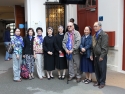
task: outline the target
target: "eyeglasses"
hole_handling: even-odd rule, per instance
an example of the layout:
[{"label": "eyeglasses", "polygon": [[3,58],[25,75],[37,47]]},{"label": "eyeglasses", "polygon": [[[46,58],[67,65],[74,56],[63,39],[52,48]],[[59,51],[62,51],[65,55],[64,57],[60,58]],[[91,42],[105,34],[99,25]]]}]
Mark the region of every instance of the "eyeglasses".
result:
[{"label": "eyeglasses", "polygon": [[66,26],[69,28],[70,27],[71,28],[73,26]]}]

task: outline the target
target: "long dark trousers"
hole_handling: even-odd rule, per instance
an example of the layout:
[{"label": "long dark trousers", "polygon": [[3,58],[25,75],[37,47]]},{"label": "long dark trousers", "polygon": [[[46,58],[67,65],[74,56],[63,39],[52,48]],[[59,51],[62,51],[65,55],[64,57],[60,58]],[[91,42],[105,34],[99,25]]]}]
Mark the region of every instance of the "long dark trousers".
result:
[{"label": "long dark trousers", "polygon": [[99,58],[101,57],[96,57],[94,58],[95,72],[96,77],[98,84],[103,85],[105,85],[106,79],[107,65],[107,55],[105,56],[104,57],[102,61],[99,61]]}]

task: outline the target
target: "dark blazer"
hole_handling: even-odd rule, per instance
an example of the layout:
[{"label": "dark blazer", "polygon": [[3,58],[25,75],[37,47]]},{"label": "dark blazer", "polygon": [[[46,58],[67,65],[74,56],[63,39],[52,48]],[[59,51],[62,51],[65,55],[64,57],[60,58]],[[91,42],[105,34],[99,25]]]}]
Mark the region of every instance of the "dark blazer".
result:
[{"label": "dark blazer", "polygon": [[81,39],[80,50],[80,52],[82,48],[85,48],[86,50],[87,51],[83,53],[86,53],[82,55],[86,55],[87,58],[90,58],[92,47],[92,36],[90,34],[86,39],[86,36],[83,36]]},{"label": "dark blazer", "polygon": [[47,55],[51,56],[48,54],[48,50],[49,51],[53,53],[52,56],[56,55],[55,54],[54,51],[55,53],[55,46],[54,45],[55,37],[53,36],[51,37],[48,36],[44,37],[43,45],[44,55],[45,56],[49,56]]},{"label": "dark blazer", "polygon": [[24,43],[23,51],[23,55],[28,54],[29,55],[33,55],[34,54],[33,50],[33,46],[34,36],[30,42],[29,36],[25,36],[27,37],[24,37],[23,41]]},{"label": "dark blazer", "polygon": [[92,44],[93,48],[93,54],[96,56],[98,56],[102,58],[106,55],[108,54],[108,34],[106,33],[102,30],[99,34],[97,40],[94,34],[92,41],[93,40]]},{"label": "dark blazer", "polygon": [[65,50],[63,48],[62,43],[64,36],[65,35],[61,35],[57,34],[55,37],[55,43],[54,41],[55,49],[55,55],[58,56],[59,56],[59,51],[62,51],[65,55]]},{"label": "dark blazer", "polygon": [[4,42],[10,42],[11,40],[10,35],[10,31],[5,31],[3,35]]},{"label": "dark blazer", "polygon": [[79,29],[78,25],[74,23],[75,30],[79,31]]}]

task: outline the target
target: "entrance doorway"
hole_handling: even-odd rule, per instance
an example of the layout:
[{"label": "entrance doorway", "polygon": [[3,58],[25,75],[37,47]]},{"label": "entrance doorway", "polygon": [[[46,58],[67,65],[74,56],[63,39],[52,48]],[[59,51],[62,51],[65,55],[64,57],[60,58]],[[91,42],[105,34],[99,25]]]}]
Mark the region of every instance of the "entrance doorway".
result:
[{"label": "entrance doorway", "polygon": [[[97,21],[98,21],[98,0],[87,0],[85,5],[78,5],[77,8],[77,13],[78,17],[77,15],[78,19],[79,31],[81,34],[82,36],[84,34],[84,30],[85,26],[89,26],[93,27],[94,22]],[[94,34],[94,32],[91,33]]]},{"label": "entrance doorway", "polygon": [[58,34],[58,26],[61,25],[65,27],[65,5],[55,4],[47,4],[46,7],[46,28],[51,27],[54,29],[54,35]]},{"label": "entrance doorway", "polygon": [[14,7],[9,7],[11,6],[7,7],[9,6],[0,6],[0,40],[1,44],[3,41],[4,33],[7,26],[8,28],[8,25],[11,29],[10,34],[12,37],[13,33],[13,29],[15,28],[13,28],[15,24],[13,23],[15,23],[14,16]]}]

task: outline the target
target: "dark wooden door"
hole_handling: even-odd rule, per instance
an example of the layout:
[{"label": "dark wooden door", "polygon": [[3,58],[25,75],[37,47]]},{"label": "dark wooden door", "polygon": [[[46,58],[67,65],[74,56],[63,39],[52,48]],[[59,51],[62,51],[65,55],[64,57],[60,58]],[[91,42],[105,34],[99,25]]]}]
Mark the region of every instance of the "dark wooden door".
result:
[{"label": "dark wooden door", "polygon": [[[85,26],[90,26],[93,30],[93,26],[94,22],[98,21],[98,6],[97,8],[98,4],[98,0],[95,1],[95,0],[94,1],[96,2],[93,3],[93,0],[88,0],[89,2],[89,6],[88,4],[84,5],[78,5],[77,8],[78,12],[77,13],[78,19],[79,31],[81,34],[82,36],[84,34],[84,30]],[[94,31],[91,33],[94,34]]]},{"label": "dark wooden door", "polygon": [[[16,5],[15,8],[15,27],[18,28],[19,28],[19,24],[25,24],[25,16],[24,7],[22,7],[18,5]],[[21,36],[24,37],[25,35],[25,28],[20,28],[21,32]]]}]

